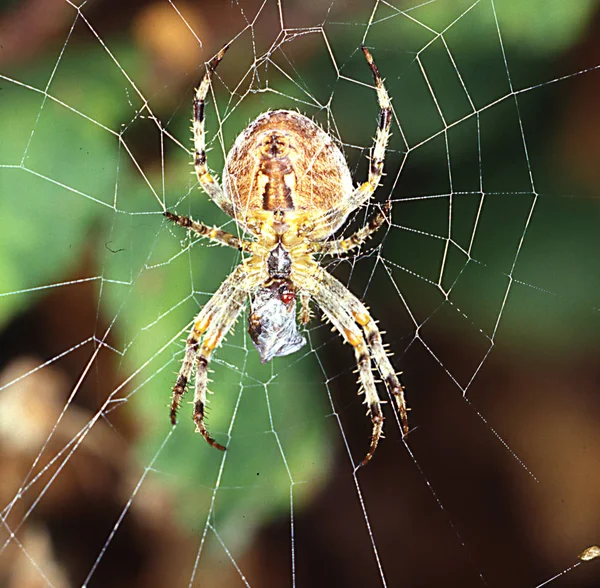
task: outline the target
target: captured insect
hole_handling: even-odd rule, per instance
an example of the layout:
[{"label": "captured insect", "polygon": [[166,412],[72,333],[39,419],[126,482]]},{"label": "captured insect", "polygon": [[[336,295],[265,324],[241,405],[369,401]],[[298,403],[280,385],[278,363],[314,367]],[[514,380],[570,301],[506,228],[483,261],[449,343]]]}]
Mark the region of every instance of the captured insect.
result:
[{"label": "captured insect", "polygon": [[209,358],[250,300],[249,333],[263,363],[299,350],[307,342],[298,329],[298,323],[307,324],[311,315],[309,305],[312,299],[355,352],[360,382],[372,424],[370,447],[362,463],[367,463],[374,454],[382,433],[384,419],[372,369],[372,361],[397,404],[404,436],[408,433],[407,409],[402,386],[385,352],[380,331],[364,304],[315,260],[315,255],[339,256],[355,249],[384,224],[392,208],[389,201],[374,214],[367,225],[347,238],[332,238],[352,212],[369,202],[382,177],[385,153],[390,135],[391,105],[387,91],[369,50],[363,46],[362,50],[374,79],[380,111],[367,181],[355,187],[344,155],[329,135],[307,116],[288,110],[276,110],[263,113],[246,127],[237,138],[227,156],[221,186],[209,172],[207,165],[205,127],[205,101],[210,87],[212,74],[227,50],[227,45],[207,64],[206,72],[193,101],[194,164],[199,184],[217,206],[230,216],[251,239],[239,238],[227,232],[167,211],[163,215],[177,224],[213,241],[235,248],[247,254],[197,315],[187,341],[185,356],[173,390],[171,421],[176,425],[176,414],[195,366],[194,419],[197,429],[211,446],[221,450],[226,448],[211,437],[204,423]]}]

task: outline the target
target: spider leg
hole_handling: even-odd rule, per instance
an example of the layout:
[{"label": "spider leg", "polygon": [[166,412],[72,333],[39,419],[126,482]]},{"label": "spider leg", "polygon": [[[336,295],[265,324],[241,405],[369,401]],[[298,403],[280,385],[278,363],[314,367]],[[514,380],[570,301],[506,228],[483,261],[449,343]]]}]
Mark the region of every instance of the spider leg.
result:
[{"label": "spider leg", "polygon": [[309,323],[312,315],[310,307],[310,295],[305,292],[300,292],[300,301],[301,307],[299,315],[300,321],[304,326]]},{"label": "spider leg", "polygon": [[253,242],[239,238],[227,232],[215,227],[211,227],[200,222],[192,220],[191,218],[174,214],[166,210],[163,214],[170,220],[183,227],[192,230],[202,236],[219,243],[242,251],[251,252],[253,248]]},{"label": "spider leg", "polygon": [[[381,401],[378,395],[372,370],[369,349],[361,331],[337,294],[321,279],[323,275],[328,275],[315,264],[306,274],[298,274],[296,278],[300,287],[311,295],[333,325],[343,337],[354,349],[359,375],[359,381],[365,394],[365,401],[368,406],[367,414],[371,417],[372,426],[371,443],[368,451],[360,465],[365,465],[373,456],[382,435],[384,418],[381,407]],[[316,277],[313,273],[314,269],[317,273]]]},{"label": "spider leg", "polygon": [[311,244],[311,252],[327,255],[340,256],[360,246],[374,233],[382,226],[389,215],[392,205],[389,199],[370,219],[367,225],[357,231],[348,238],[324,242],[316,242]]},{"label": "spider leg", "polygon": [[247,293],[243,290],[229,300],[217,320],[213,321],[207,330],[201,345],[196,361],[196,375],[193,418],[196,425],[196,429],[210,445],[220,450],[226,450],[225,446],[219,444],[211,437],[207,430],[204,422],[207,399],[208,369],[211,353],[222,341],[237,319],[243,307]]},{"label": "spider leg", "polygon": [[328,226],[337,225],[344,220],[350,212],[363,205],[370,199],[378,186],[382,176],[386,149],[389,141],[392,113],[389,95],[371,54],[367,47],[361,46],[362,51],[371,70],[374,79],[380,111],[376,133],[372,150],[369,172],[367,181],[358,186],[348,197],[343,199],[340,204],[329,211],[319,220],[314,223],[315,228],[319,228],[323,225]]},{"label": "spider leg", "polygon": [[245,264],[240,264],[230,275],[197,315],[187,340],[185,356],[173,390],[170,416],[172,425],[176,424],[178,410],[182,397],[186,390],[194,364],[196,363],[196,381],[194,401],[194,420],[198,430],[209,444],[219,449],[226,449],[211,438],[206,429],[204,419],[206,401],[208,365],[211,353],[222,341],[243,308],[249,289],[253,287],[254,274],[249,274]]},{"label": "spider leg", "polygon": [[245,267],[240,264],[221,285],[217,291],[204,306],[196,317],[186,343],[186,350],[183,362],[174,388],[170,415],[172,424],[175,425],[177,420],[177,413],[182,397],[186,390],[198,351],[200,340],[210,325],[220,313],[222,300],[228,298],[236,289],[235,283],[245,276]]},{"label": "spider leg", "polygon": [[209,172],[207,165],[205,127],[205,102],[210,87],[212,74],[222,59],[229,46],[225,45],[219,52],[206,66],[206,71],[202,81],[196,91],[193,103],[193,112],[192,125],[195,151],[194,156],[194,164],[197,177],[200,185],[213,201],[229,216],[233,216],[233,208],[226,198],[222,188]]},{"label": "spider leg", "polygon": [[349,309],[353,318],[362,328],[372,352],[373,357],[387,389],[395,399],[401,422],[403,436],[407,435],[409,430],[408,419],[408,410],[404,395],[404,388],[400,382],[396,373],[393,368],[383,345],[381,334],[374,321],[367,309],[356,297],[335,278],[323,270],[322,279],[324,287],[333,293],[335,297],[343,307]]},{"label": "spider leg", "polygon": [[370,168],[367,182],[363,183],[355,192],[354,199],[358,202],[357,206],[359,206],[368,200],[377,187],[383,174],[383,167],[386,149],[389,141],[391,121],[391,104],[389,96],[379,72],[374,62],[370,52],[364,45],[361,48],[372,72],[376,88],[380,111],[378,125],[374,144],[372,152]]},{"label": "spider leg", "polygon": [[372,429],[370,447],[360,465],[364,465],[370,461],[378,445],[379,440],[382,435],[384,419],[381,407],[381,402],[377,392],[372,370],[369,350],[363,335],[352,318],[328,288],[323,287],[315,295],[315,300],[327,317],[344,338],[354,349],[359,375],[359,381],[365,394],[365,401],[368,406],[367,414],[371,417]]}]

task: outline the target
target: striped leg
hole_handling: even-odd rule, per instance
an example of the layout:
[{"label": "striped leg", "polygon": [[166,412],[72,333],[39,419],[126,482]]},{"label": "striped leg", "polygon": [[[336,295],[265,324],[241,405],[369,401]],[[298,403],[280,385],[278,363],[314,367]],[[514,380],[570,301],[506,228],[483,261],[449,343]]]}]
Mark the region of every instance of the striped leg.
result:
[{"label": "striped leg", "polygon": [[307,325],[310,321],[312,317],[312,313],[310,307],[310,295],[306,292],[300,292],[300,304],[301,306],[299,316],[299,320],[303,325]]},{"label": "striped leg", "polygon": [[234,212],[230,202],[226,198],[221,187],[208,171],[206,151],[205,124],[205,102],[210,87],[212,74],[222,59],[229,46],[225,45],[206,67],[206,71],[203,79],[196,91],[193,103],[193,117],[192,121],[195,153],[194,154],[194,164],[198,180],[201,186],[213,201],[229,216],[234,216]]},{"label": "striped leg", "polygon": [[195,221],[187,217],[174,214],[166,210],[163,214],[170,220],[183,227],[192,230],[202,236],[219,243],[239,250],[249,252],[252,250],[253,242],[241,239],[227,232],[215,227],[210,227],[200,222]]},{"label": "striped leg", "polygon": [[[170,416],[173,426],[177,421],[177,412],[186,389],[195,363],[197,363],[196,388],[194,408],[194,419],[198,429],[209,443],[214,446],[219,445],[210,438],[203,424],[204,408],[206,401],[206,388],[208,361],[211,352],[222,340],[232,325],[241,310],[250,287],[251,278],[248,274],[245,266],[241,263],[223,283],[217,291],[202,309],[195,320],[187,340],[185,356],[173,390]],[[200,347],[200,341],[204,334],[204,340]]]},{"label": "striped leg", "polygon": [[361,47],[374,78],[380,112],[377,129],[372,150],[368,179],[349,195],[340,202],[338,206],[326,212],[322,219],[318,220],[314,223],[315,230],[324,226],[336,225],[344,219],[354,210],[368,202],[378,186],[382,176],[386,149],[389,141],[392,114],[390,98],[370,52],[365,46]]},{"label": "striped leg", "polygon": [[362,46],[361,48],[372,72],[375,83],[380,110],[379,121],[372,153],[368,180],[358,188],[355,198],[364,203],[372,194],[378,186],[382,176],[386,149],[389,141],[391,121],[391,104],[390,99],[379,72],[373,60],[371,53],[366,47]]},{"label": "striped leg", "polygon": [[390,362],[382,341],[381,334],[369,312],[363,304],[346,288],[336,279],[327,272],[323,272],[322,277],[324,287],[331,291],[341,306],[350,312],[354,320],[362,327],[375,362],[387,389],[394,397],[400,417],[403,435],[407,435],[409,431],[408,418],[408,411],[404,395],[404,388],[400,382]]},{"label": "striped leg", "polygon": [[207,401],[208,367],[211,353],[222,341],[237,319],[243,307],[247,295],[246,291],[240,291],[229,300],[217,320],[213,321],[208,328],[199,351],[196,362],[196,374],[193,418],[196,425],[196,429],[210,445],[220,450],[225,450],[226,447],[216,442],[207,431],[204,420]]},{"label": "striped leg", "polygon": [[351,344],[354,349],[359,375],[359,381],[365,394],[365,401],[368,406],[367,414],[371,417],[372,426],[371,443],[368,451],[360,465],[364,465],[370,461],[378,445],[379,440],[382,435],[384,418],[382,413],[381,404],[377,391],[371,367],[371,361],[369,351],[363,335],[354,321],[330,289],[325,286],[317,291],[314,295],[315,300],[327,317],[347,342]]},{"label": "striped leg", "polygon": [[389,199],[382,207],[382,208],[371,217],[368,224],[354,233],[350,237],[322,243],[316,243],[312,244],[312,252],[319,253],[326,255],[340,256],[360,246],[374,233],[382,226],[389,215],[392,205]]}]

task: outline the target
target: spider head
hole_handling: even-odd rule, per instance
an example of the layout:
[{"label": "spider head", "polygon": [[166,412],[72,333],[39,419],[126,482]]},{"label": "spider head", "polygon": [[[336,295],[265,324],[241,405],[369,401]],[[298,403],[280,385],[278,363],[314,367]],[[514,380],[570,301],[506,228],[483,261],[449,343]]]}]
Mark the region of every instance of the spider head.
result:
[{"label": "spider head", "polygon": [[272,279],[257,291],[251,303],[251,313],[249,319],[249,334],[259,353],[262,363],[266,363],[276,356],[284,356],[295,352],[306,344],[306,339],[298,332],[296,318],[296,291],[290,279]]}]

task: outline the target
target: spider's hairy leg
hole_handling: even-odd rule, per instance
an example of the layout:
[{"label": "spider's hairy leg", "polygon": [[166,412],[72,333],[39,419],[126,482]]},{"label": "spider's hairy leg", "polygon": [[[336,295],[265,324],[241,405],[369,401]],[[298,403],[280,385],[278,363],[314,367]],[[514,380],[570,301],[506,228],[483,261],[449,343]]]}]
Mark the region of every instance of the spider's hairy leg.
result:
[{"label": "spider's hairy leg", "polygon": [[372,151],[368,180],[358,188],[356,198],[362,202],[364,202],[370,197],[377,187],[383,174],[383,167],[386,149],[389,141],[392,111],[391,110],[391,102],[388,93],[370,52],[364,45],[361,48],[372,72],[376,88],[380,111],[378,125],[375,140]]},{"label": "spider's hairy leg", "polygon": [[343,308],[348,309],[354,320],[362,327],[375,362],[388,391],[393,395],[400,417],[403,436],[407,435],[409,431],[408,418],[408,410],[404,395],[404,390],[383,346],[381,334],[368,310],[356,297],[335,278],[326,272],[323,272],[323,282],[325,287],[332,292]]},{"label": "spider's hairy leg", "polygon": [[205,74],[202,81],[196,91],[193,103],[193,112],[192,125],[195,151],[194,156],[194,164],[197,177],[201,186],[213,201],[225,212],[230,216],[233,216],[233,210],[221,187],[208,170],[206,152],[205,121],[205,103],[210,87],[212,75],[230,45],[226,45],[219,52],[206,66]]},{"label": "spider's hairy leg", "polygon": [[300,321],[303,325],[307,325],[310,321],[312,315],[310,307],[310,295],[306,292],[300,292],[300,303],[301,307],[299,315]]},{"label": "spider's hairy leg", "polygon": [[211,353],[222,341],[235,322],[243,307],[247,292],[241,289],[227,301],[217,320],[213,321],[208,328],[205,335],[196,360],[196,375],[193,418],[197,429],[208,443],[217,449],[224,451],[226,447],[215,441],[208,432],[204,422],[207,399],[208,369]]},{"label": "spider's hairy leg", "polygon": [[192,230],[202,236],[219,243],[242,251],[251,252],[253,247],[253,242],[241,239],[227,232],[215,227],[211,227],[200,222],[192,220],[191,218],[175,214],[165,210],[164,216],[175,223],[185,228]]},{"label": "spider's hairy leg", "polygon": [[[204,350],[200,346],[200,339],[205,335],[203,344],[213,345],[216,332],[220,334],[210,351],[220,342],[230,328],[242,307],[247,294],[246,290],[250,277],[244,264],[240,264],[229,276],[197,315],[187,340],[185,356],[174,387],[170,413],[171,423],[175,426],[177,419],[177,413],[182,397],[186,390],[194,364],[198,360],[196,387],[196,396],[198,396],[198,380],[202,375],[200,370],[209,367],[200,365],[200,358]],[[197,412],[197,402],[195,402],[195,413],[203,414],[205,401],[201,410]],[[203,433],[204,438],[212,445],[210,437]],[[203,428],[199,427],[201,434]],[[205,387],[204,398],[206,393]]]},{"label": "spider's hairy leg", "polygon": [[311,244],[311,251],[317,253],[328,255],[340,256],[360,246],[374,233],[381,227],[389,216],[392,206],[391,200],[388,200],[378,211],[371,216],[367,225],[358,230],[348,238],[325,242],[315,242]]},{"label": "spider's hairy leg", "polygon": [[317,299],[318,304],[347,342],[351,344],[354,350],[359,373],[359,380],[365,395],[365,399],[368,406],[368,411],[372,424],[372,430],[370,446],[368,451],[361,463],[362,466],[369,462],[374,454],[382,435],[384,419],[381,407],[381,402],[377,392],[372,370],[370,356],[364,337],[351,318],[332,297],[324,296]]},{"label": "spider's hairy leg", "polygon": [[365,394],[365,401],[368,406],[368,411],[372,424],[372,431],[370,447],[360,465],[365,465],[373,456],[382,435],[384,419],[381,407],[381,402],[378,396],[371,366],[370,354],[364,337],[356,323],[332,290],[320,280],[320,276],[304,278],[304,287],[312,290],[316,302],[334,326],[344,338],[354,349],[359,375],[359,381]]},{"label": "spider's hairy leg", "polygon": [[409,434],[408,414],[408,410],[404,394],[404,387],[400,382],[396,373],[393,368],[383,345],[381,334],[370,314],[365,310],[362,312],[353,313],[354,319],[360,324],[363,329],[368,342],[371,348],[374,360],[387,388],[394,397],[399,414],[402,427],[402,433],[404,437]]},{"label": "spider's hairy leg", "polygon": [[185,393],[199,348],[200,340],[211,323],[217,315],[218,311],[212,303],[218,293],[218,291],[202,309],[194,321],[193,325],[186,342],[186,349],[183,362],[176,381],[173,391],[170,415],[172,425],[175,426],[177,422],[177,414],[182,398]]},{"label": "spider's hairy leg", "polygon": [[336,225],[343,220],[354,210],[368,202],[378,186],[382,177],[385,155],[389,140],[392,116],[391,101],[389,95],[371,54],[367,48],[363,46],[361,48],[373,75],[377,96],[380,111],[376,133],[371,153],[369,173],[367,181],[361,184],[353,191],[342,199],[337,206],[327,212],[320,221],[315,223],[316,228],[322,223]]}]

